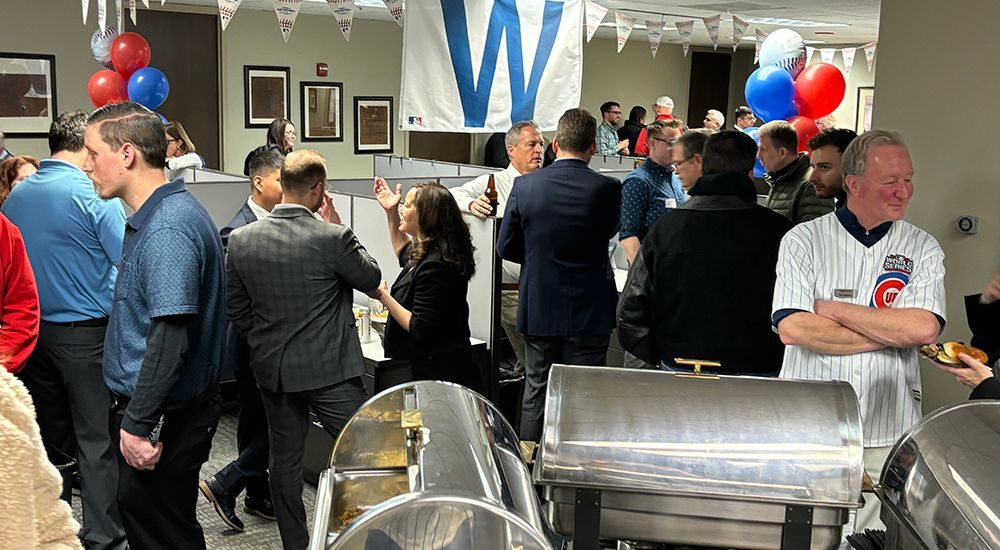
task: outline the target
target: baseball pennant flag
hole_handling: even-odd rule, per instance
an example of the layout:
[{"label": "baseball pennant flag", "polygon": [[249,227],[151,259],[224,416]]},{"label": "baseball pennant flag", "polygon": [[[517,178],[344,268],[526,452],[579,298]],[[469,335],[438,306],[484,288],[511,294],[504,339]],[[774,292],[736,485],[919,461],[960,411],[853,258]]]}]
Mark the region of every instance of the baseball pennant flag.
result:
[{"label": "baseball pennant flag", "polygon": [[124,15],[122,0],[116,0],[116,14],[117,28],[124,31],[124,27],[123,23]]},{"label": "baseball pennant flag", "polygon": [[149,0],[142,0],[143,3],[145,8],[148,9],[149,9]]},{"label": "baseball pennant flag", "polygon": [[284,40],[287,43],[294,26],[296,20],[303,0],[272,0],[278,23],[280,29]]},{"label": "baseball pennant flag", "polygon": [[637,18],[625,15],[620,12],[616,12],[617,47],[617,52],[620,53],[624,47],[631,33]]},{"label": "baseball pennant flag", "polygon": [[684,56],[686,57],[690,47],[694,24],[695,20],[685,20],[681,21],[676,21],[675,26],[679,33],[681,40]]},{"label": "baseball pennant flag", "polygon": [[652,56],[655,58],[657,51],[662,39],[663,29],[665,25],[664,21],[645,20],[645,23],[647,27],[647,33],[650,45]]},{"label": "baseball pennant flag", "polygon": [[[580,105],[584,14],[585,0],[565,0],[557,2],[525,2],[517,0],[420,2],[407,2],[405,26],[403,30],[401,99],[398,117],[399,128],[408,131],[436,131],[470,133],[505,132],[517,121],[534,120],[543,131],[556,130],[558,119],[566,110]],[[521,37],[515,41],[505,42],[503,35]],[[487,31],[504,28],[504,34]],[[393,127],[395,121],[387,120],[383,123]],[[465,9],[452,9],[463,4]]]},{"label": "baseball pennant flag", "polygon": [[811,61],[811,59],[816,50],[816,48],[811,46],[805,46],[806,53],[805,64],[805,65],[809,65]]},{"label": "baseball pennant flag", "polygon": [[102,33],[106,30],[107,24],[106,4],[106,0],[98,0],[97,7],[98,19],[98,23]]},{"label": "baseball pennant flag", "polygon": [[218,0],[218,6],[221,26],[223,31],[225,31],[233,17],[234,17],[241,4],[242,0]]},{"label": "baseball pennant flag", "polygon": [[89,8],[89,0],[82,0],[82,14],[83,24],[86,25],[88,16]]},{"label": "baseball pennant flag", "polygon": [[849,77],[853,66],[856,52],[856,48],[846,48],[842,49],[842,54],[844,62],[845,72],[845,77]]},{"label": "baseball pennant flag", "polygon": [[402,28],[404,24],[403,21],[403,13],[404,11],[403,0],[383,0],[386,6],[396,22]]},{"label": "baseball pennant flag", "polygon": [[766,38],[768,34],[759,29],[755,29],[756,37],[755,53],[754,60],[754,64],[758,63],[760,55],[761,46],[763,42]]},{"label": "baseball pennant flag", "polygon": [[130,18],[134,27],[137,23],[137,11],[136,0],[129,0]]},{"label": "baseball pennant flag", "polygon": [[166,0],[161,0],[161,6],[165,5]]},{"label": "baseball pennant flag", "polygon": [[737,51],[739,45],[749,26],[748,22],[743,20],[737,16],[733,15],[732,17],[733,29],[733,52]]},{"label": "baseball pennant flag", "polygon": [[819,49],[822,63],[832,64],[837,50],[833,48],[822,48]]},{"label": "baseball pennant flag", "polygon": [[603,21],[607,13],[608,9],[599,5],[591,0],[586,0],[586,5],[585,12],[586,22],[587,42],[589,43]]},{"label": "baseball pennant flag", "polygon": [[354,0],[327,0],[328,5],[331,9],[341,31],[346,41],[349,42],[353,18],[354,6]]},{"label": "baseball pennant flag", "polygon": [[872,42],[863,46],[865,54],[867,65],[869,72],[871,71],[875,55],[876,46],[877,42]]},{"label": "baseball pennant flag", "polygon": [[720,27],[721,13],[716,15],[702,19],[705,25],[711,40],[713,44],[713,48],[717,51]]}]

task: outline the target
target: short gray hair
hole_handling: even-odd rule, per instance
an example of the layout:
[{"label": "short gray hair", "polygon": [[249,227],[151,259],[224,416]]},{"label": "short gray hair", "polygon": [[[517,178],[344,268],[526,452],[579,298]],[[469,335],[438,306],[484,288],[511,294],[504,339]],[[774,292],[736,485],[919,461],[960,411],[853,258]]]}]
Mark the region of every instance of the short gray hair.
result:
[{"label": "short gray hair", "polygon": [[720,111],[713,109],[707,110],[706,118],[710,118],[716,121],[721,125],[724,125],[725,121],[725,117]]},{"label": "short gray hair", "polygon": [[845,177],[849,175],[863,175],[867,169],[866,162],[867,156],[872,149],[879,146],[897,146],[906,148],[906,144],[900,134],[894,131],[882,130],[870,130],[853,140],[842,153],[842,170]]},{"label": "short gray hair", "polygon": [[530,120],[517,122],[507,131],[505,138],[505,144],[507,147],[516,145],[520,141],[522,130],[527,127],[531,127],[537,131],[540,131],[536,123]]}]

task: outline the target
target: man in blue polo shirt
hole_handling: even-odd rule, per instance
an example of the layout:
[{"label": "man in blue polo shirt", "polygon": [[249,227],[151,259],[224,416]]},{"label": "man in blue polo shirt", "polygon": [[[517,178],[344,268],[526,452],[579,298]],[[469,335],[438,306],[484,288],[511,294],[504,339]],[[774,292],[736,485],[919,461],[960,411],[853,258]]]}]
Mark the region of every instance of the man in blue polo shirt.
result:
[{"label": "man in blue polo shirt", "polygon": [[[42,437],[53,465],[65,466],[77,458],[80,467],[83,516],[82,540],[90,549],[118,549],[127,547],[116,500],[118,465],[108,428],[111,395],[104,382],[101,369],[105,334],[112,305],[117,265],[120,261],[126,221],[120,200],[105,201],[98,197],[92,183],[81,169],[88,154],[83,146],[87,115],[81,111],[63,113],[52,122],[48,138],[52,158],[41,161],[40,170],[15,187],[3,205],[3,213],[20,229],[37,282],[41,312],[39,341],[20,376],[32,395]],[[69,483],[64,484],[63,497],[69,500]]]},{"label": "man in blue polo shirt", "polygon": [[115,396],[112,434],[120,448],[118,500],[126,533],[132,548],[205,549],[204,535],[196,516],[197,490],[200,467],[207,460],[221,409],[218,398],[218,380],[225,338],[224,268],[221,238],[206,210],[197,202],[180,179],[166,182],[164,173],[166,146],[164,127],[157,116],[141,105],[128,101],[103,106],[90,116],[84,137],[88,156],[84,166],[102,198],[120,197],[136,212],[128,219],[122,260],[115,289],[115,301],[108,328],[103,364],[104,380]]}]

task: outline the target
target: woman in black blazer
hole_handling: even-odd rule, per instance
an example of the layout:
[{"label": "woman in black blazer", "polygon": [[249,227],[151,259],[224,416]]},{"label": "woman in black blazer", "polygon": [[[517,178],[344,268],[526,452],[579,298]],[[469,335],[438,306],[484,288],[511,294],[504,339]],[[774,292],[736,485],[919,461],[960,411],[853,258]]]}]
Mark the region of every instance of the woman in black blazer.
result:
[{"label": "woman in black blazer", "polygon": [[474,251],[468,226],[452,196],[445,187],[433,182],[419,184],[410,189],[402,203],[399,184],[392,192],[384,178],[375,178],[374,193],[387,215],[391,243],[403,270],[390,289],[384,280],[378,290],[378,298],[390,312],[385,334],[385,353],[388,358],[410,360],[414,380],[442,380],[457,383],[480,392],[483,388],[482,379],[472,359],[468,321],[469,307],[466,298],[469,280],[475,271]]}]

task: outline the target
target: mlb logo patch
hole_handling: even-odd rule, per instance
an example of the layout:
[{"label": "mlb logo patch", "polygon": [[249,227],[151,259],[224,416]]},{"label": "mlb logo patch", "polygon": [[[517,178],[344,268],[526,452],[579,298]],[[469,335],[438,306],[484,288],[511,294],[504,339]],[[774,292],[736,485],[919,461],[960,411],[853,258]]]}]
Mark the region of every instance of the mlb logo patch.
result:
[{"label": "mlb logo patch", "polygon": [[409,116],[408,119],[408,124],[411,125],[423,125],[423,122],[422,117],[416,116]]}]

